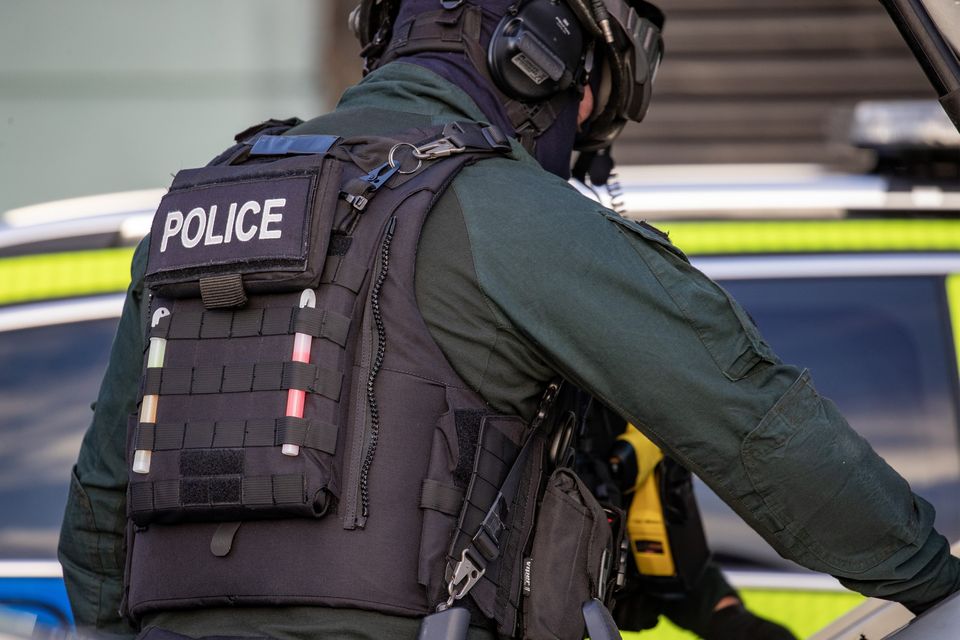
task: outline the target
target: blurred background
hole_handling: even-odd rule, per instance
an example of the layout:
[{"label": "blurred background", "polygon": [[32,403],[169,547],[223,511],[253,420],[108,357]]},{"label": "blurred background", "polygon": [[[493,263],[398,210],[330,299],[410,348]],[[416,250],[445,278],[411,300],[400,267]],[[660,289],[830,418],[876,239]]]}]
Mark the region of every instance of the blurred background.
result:
[{"label": "blurred background", "polygon": [[[233,134],[267,117],[311,117],[331,108],[344,88],[359,78],[358,46],[345,25],[354,0],[222,0],[149,2],[142,0],[4,0],[0,16],[0,211],[41,201],[122,190],[163,187],[177,169],[203,163],[228,144]],[[865,161],[861,154],[831,137],[843,112],[859,99],[936,97],[877,0],[664,0],[658,3],[667,14],[666,54],[647,121],[630,127],[614,151],[621,164],[664,164],[718,162],[817,162],[854,168]]]}]

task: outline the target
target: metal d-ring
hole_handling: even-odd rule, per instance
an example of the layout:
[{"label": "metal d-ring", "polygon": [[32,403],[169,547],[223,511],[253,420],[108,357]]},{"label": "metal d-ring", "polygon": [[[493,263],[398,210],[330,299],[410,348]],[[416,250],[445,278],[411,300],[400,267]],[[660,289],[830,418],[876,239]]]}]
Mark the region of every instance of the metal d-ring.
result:
[{"label": "metal d-ring", "polygon": [[[410,174],[419,170],[422,166],[422,160],[419,154],[419,150],[414,144],[402,142],[394,145],[390,150],[388,154],[388,163],[391,168],[395,168],[402,175]],[[414,169],[406,171],[402,170],[402,163],[398,165],[394,157],[396,152],[399,148],[404,146],[409,147],[413,150],[413,157],[417,158],[417,164]]]}]

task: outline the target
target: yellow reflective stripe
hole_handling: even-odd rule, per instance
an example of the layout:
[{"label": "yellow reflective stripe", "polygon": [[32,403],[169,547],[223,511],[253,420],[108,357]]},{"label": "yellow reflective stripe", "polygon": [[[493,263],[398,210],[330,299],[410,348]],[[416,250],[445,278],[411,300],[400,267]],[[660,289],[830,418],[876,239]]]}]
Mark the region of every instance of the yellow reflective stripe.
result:
[{"label": "yellow reflective stripe", "polygon": [[[744,589],[739,592],[747,608],[756,615],[774,621],[787,627],[799,638],[806,638],[812,635],[865,600],[861,595],[849,592],[769,590]],[[661,621],[655,629],[638,633],[622,632],[624,640],[693,640],[699,636],[678,628],[661,616]]]},{"label": "yellow reflective stripe", "polygon": [[57,298],[124,291],[130,282],[130,265],[134,249],[130,247],[19,256],[0,259],[0,304],[7,304]]},{"label": "yellow reflective stripe", "polygon": [[689,255],[720,255],[740,253],[786,253],[864,251],[945,251],[960,250],[960,220],[870,220],[714,221],[672,221],[656,222],[656,226],[669,233],[671,241]]},{"label": "yellow reflective stripe", "polygon": [[958,371],[960,371],[960,274],[951,274],[946,279],[946,290],[954,344],[954,350],[957,361]]}]

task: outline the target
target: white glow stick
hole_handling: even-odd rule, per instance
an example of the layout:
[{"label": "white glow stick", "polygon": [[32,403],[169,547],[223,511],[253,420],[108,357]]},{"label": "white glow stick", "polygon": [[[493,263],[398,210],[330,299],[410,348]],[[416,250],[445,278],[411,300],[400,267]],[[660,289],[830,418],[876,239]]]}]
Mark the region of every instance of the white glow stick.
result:
[{"label": "white glow stick", "polygon": [[[145,425],[150,425],[150,430],[154,428],[157,416],[158,394],[143,396],[139,417],[140,428],[144,429]],[[165,357],[166,339],[157,337],[151,337],[148,351],[147,368],[162,368]],[[151,465],[152,450],[135,450],[132,468],[134,473],[143,474],[149,473]],[[156,327],[162,318],[171,315],[166,307],[158,307],[152,317],[151,328]]]}]

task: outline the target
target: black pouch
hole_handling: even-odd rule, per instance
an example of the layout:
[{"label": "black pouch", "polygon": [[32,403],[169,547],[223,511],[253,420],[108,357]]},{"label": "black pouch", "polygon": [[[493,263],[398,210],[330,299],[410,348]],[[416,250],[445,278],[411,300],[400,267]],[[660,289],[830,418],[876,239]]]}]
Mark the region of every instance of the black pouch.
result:
[{"label": "black pouch", "polygon": [[319,153],[289,156],[238,166],[211,166],[180,171],[162,200],[153,221],[148,266],[144,283],[165,298],[203,297],[207,303],[208,290],[230,288],[251,293],[293,291],[316,287],[321,279],[330,236],[317,233],[317,229],[330,226],[339,193],[341,164]]},{"label": "black pouch", "polygon": [[615,536],[610,527],[607,514],[580,478],[568,468],[559,468],[549,477],[537,517],[531,556],[524,561],[523,571],[524,613],[524,637],[532,639],[578,640],[583,637],[585,627],[581,606],[591,598],[606,598],[612,574],[616,572]]}]

